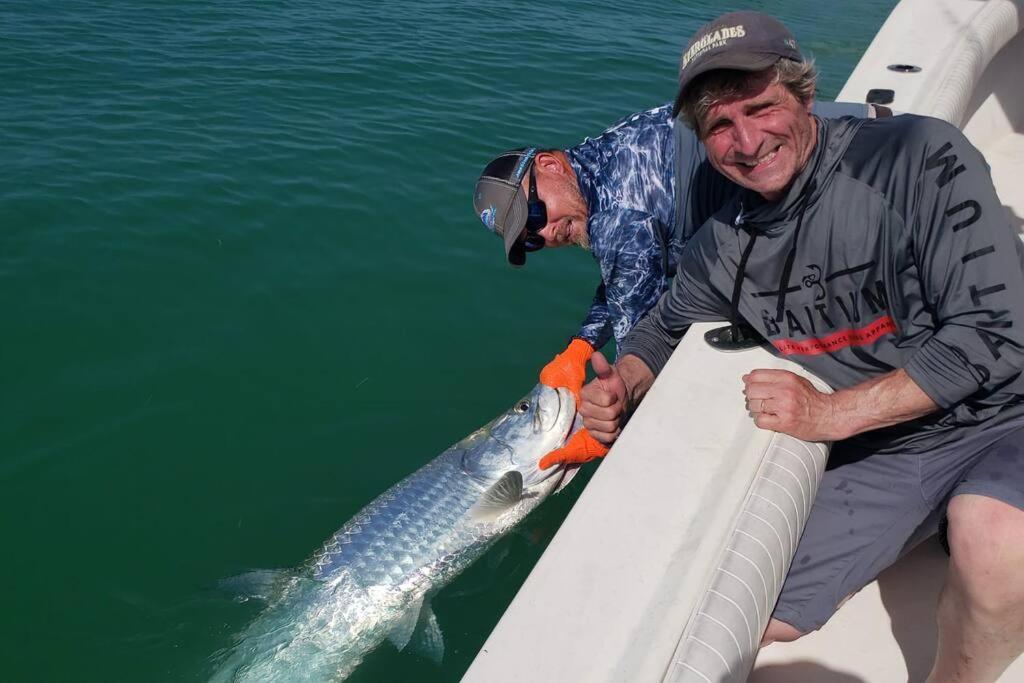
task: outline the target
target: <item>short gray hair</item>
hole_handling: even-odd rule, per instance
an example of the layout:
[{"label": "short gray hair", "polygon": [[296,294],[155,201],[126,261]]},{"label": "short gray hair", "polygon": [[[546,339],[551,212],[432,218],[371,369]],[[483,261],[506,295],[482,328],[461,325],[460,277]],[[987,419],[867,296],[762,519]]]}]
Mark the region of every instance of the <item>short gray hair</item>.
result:
[{"label": "short gray hair", "polygon": [[783,84],[801,103],[808,104],[814,97],[817,74],[813,59],[807,59],[798,62],[788,59],[779,59],[774,65],[762,71],[750,72],[723,69],[712,71],[698,78],[696,82],[689,87],[682,102],[680,115],[686,124],[701,136],[700,123],[713,105],[722,100],[741,96],[765,78],[772,74],[771,83]]}]

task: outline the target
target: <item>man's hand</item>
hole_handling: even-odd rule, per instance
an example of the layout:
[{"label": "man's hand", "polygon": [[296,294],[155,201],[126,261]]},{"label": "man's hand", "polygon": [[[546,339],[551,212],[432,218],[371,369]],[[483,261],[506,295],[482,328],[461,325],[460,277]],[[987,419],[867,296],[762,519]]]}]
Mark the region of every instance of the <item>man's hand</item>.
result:
[{"label": "man's hand", "polygon": [[929,414],[939,407],[910,377],[903,368],[893,371],[831,394],[820,393],[809,381],[789,371],[757,369],[743,377],[747,408],[753,414],[757,427],[791,435],[807,441],[837,441],[860,433],[901,423]]},{"label": "man's hand", "polygon": [[631,401],[638,402],[654,381],[654,375],[638,357],[628,355],[620,359],[616,366],[611,366],[602,354],[595,352],[590,359],[597,378],[583,388],[578,399],[579,413],[583,419],[584,427],[571,437],[563,447],[547,454],[539,463],[540,469],[546,469],[555,464],[568,464],[583,463],[605,455],[621,431],[621,424],[625,417]]},{"label": "man's hand", "polygon": [[[598,378],[582,389],[577,400],[579,412],[584,420],[584,428],[575,433],[564,446],[549,453],[542,458],[538,467],[543,470],[557,464],[571,464],[584,463],[607,454],[610,445],[619,434],[617,419],[614,424],[601,419],[588,421],[587,414],[596,412],[601,415],[607,415],[607,403],[622,402],[624,412],[626,389],[622,379],[601,353],[595,351],[590,359]],[[613,433],[598,432],[596,439],[592,429],[594,425],[604,428],[613,425]]]},{"label": "man's hand", "polygon": [[832,395],[820,392],[806,379],[786,370],[757,369],[743,376],[747,410],[752,413],[756,425],[760,428],[784,433],[806,441],[832,441],[845,438],[851,434],[849,427],[837,413]]},{"label": "man's hand", "polygon": [[539,463],[539,468],[543,471],[556,464],[581,464],[598,457],[602,457],[608,453],[608,447],[594,439],[585,428],[576,432],[563,447],[552,451],[543,457]]},{"label": "man's hand", "polygon": [[541,370],[539,381],[543,384],[552,388],[564,387],[570,390],[576,399],[577,407],[580,403],[580,392],[585,380],[586,364],[595,350],[590,343],[582,339],[574,338],[563,352],[559,354]]},{"label": "man's hand", "polygon": [[621,423],[627,411],[627,387],[617,368],[609,364],[601,353],[595,352],[590,360],[597,377],[583,388],[580,395],[579,413],[583,418],[584,425],[595,440],[610,446],[621,432]]}]

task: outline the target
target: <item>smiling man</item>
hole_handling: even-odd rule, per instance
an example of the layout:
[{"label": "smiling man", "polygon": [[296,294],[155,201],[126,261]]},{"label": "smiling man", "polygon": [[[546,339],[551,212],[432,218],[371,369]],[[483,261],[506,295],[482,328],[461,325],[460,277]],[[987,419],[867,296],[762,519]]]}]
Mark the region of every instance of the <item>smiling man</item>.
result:
[{"label": "smiling man", "polygon": [[753,11],[726,14],[697,32],[683,56],[676,107],[705,144],[710,164],[743,189],[698,232],[684,250],[671,289],[625,339],[613,368],[597,353],[592,361],[600,379],[582,388],[580,412],[592,437],[607,444],[617,438],[624,415],[642,398],[691,322],[727,319],[753,327],[772,351],[809,369],[837,390],[824,395],[792,372],[758,369],[744,378],[746,404],[759,426],[811,441],[835,441],[828,467],[763,642],[794,639],[825,624],[840,604],[903,555],[939,515],[948,519],[949,574],[938,605],[939,643],[930,682],[992,682],[1024,649],[1024,311],[1024,250],[995,192],[985,161],[956,128],[936,119],[907,115],[879,120],[823,119],[813,115],[814,67],[802,59],[792,34],[776,20]]},{"label": "smiling man", "polygon": [[[707,219],[737,193],[738,187],[708,165],[704,148],[692,130],[677,120],[670,104],[629,116],[601,134],[565,150],[528,147],[505,152],[488,163],[475,186],[474,209],[487,229],[502,239],[507,261],[514,266],[525,265],[528,253],[574,244],[589,250],[600,269],[600,281],[585,318],[568,345],[540,373],[540,381],[552,387],[565,386],[578,393],[584,382],[587,359],[613,337],[618,344],[668,288],[684,245]],[[543,468],[559,462],[583,462],[608,451],[581,429],[566,446],[542,461]],[[868,115],[874,112],[867,105],[824,103],[817,109],[823,116]]]}]

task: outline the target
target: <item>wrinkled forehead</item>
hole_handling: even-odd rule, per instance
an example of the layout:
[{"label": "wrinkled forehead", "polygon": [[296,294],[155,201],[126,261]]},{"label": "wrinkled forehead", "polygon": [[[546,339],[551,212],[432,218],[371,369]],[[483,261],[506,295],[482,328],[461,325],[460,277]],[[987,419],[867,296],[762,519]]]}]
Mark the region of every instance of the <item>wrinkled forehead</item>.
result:
[{"label": "wrinkled forehead", "polygon": [[763,107],[783,103],[798,103],[797,99],[787,87],[774,81],[759,82],[743,90],[722,93],[712,99],[702,117],[701,124],[702,129],[722,119],[731,119],[737,116],[750,114]]}]

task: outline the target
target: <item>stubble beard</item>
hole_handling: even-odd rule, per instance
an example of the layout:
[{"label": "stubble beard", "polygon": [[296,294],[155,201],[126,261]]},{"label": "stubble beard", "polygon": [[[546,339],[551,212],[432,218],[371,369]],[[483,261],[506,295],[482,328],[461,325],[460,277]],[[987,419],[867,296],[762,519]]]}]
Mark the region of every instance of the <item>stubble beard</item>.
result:
[{"label": "stubble beard", "polygon": [[578,216],[573,217],[574,224],[578,221],[582,221],[582,230],[572,240],[576,245],[590,252],[590,245],[588,227],[588,223],[589,213],[586,201],[584,199],[577,183],[574,181],[569,184],[574,201],[581,210]]}]

